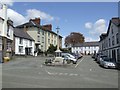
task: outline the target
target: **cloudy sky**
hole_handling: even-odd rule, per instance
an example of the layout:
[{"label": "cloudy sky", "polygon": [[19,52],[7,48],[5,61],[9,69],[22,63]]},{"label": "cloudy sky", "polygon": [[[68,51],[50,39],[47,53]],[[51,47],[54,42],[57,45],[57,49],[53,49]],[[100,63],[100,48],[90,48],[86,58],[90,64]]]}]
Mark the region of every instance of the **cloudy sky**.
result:
[{"label": "cloudy sky", "polygon": [[[14,22],[14,26],[19,25],[28,21],[29,21],[30,18],[40,17],[41,19],[41,24],[49,24],[51,23],[53,27],[53,31],[57,32],[56,31],[56,27],[59,26],[60,28],[60,33],[63,37],[63,42],[64,40],[64,38],[72,32],[78,32],[82,33],[85,37],[85,41],[92,41],[99,40],[99,35],[107,31],[109,20],[113,17],[117,17],[118,15],[118,3],[116,2],[73,2],[51,2],[16,2],[12,3],[8,2],[7,4],[9,5],[8,8],[8,17],[10,17]],[[2,16],[2,13],[0,9],[0,16]],[[11,1],[13,0],[9,0]]]}]

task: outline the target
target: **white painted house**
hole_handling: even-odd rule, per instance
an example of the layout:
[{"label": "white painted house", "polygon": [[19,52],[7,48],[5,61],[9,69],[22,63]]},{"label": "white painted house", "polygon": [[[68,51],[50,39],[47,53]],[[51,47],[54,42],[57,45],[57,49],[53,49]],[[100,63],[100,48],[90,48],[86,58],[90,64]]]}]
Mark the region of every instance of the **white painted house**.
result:
[{"label": "white painted house", "polygon": [[100,52],[104,54],[105,55],[106,55],[111,58],[114,58],[115,61],[120,63],[120,19],[118,18],[112,18],[109,23],[109,24],[108,28],[107,33],[103,34],[101,34],[100,39]]},{"label": "white painted house", "polygon": [[35,43],[35,42],[33,38],[29,36],[29,34],[25,31],[23,30],[25,29],[21,29],[15,28],[14,33],[14,38],[15,42],[14,40],[15,44],[14,42],[15,48],[14,52],[16,56],[17,55],[34,55],[34,51],[36,51],[34,49],[35,45],[34,47]]},{"label": "white painted house", "polygon": [[72,46],[71,50],[72,48],[72,53],[81,53],[85,55],[91,54],[95,54],[96,53],[99,51],[99,42],[86,42],[82,43],[76,44],[73,46]]}]

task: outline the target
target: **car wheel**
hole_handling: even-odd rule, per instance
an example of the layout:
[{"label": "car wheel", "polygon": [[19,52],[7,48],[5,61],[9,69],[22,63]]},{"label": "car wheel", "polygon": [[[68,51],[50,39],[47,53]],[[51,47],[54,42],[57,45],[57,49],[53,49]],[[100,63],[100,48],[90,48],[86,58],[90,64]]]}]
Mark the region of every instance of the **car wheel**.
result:
[{"label": "car wheel", "polygon": [[78,62],[73,61],[73,64],[76,64]]}]

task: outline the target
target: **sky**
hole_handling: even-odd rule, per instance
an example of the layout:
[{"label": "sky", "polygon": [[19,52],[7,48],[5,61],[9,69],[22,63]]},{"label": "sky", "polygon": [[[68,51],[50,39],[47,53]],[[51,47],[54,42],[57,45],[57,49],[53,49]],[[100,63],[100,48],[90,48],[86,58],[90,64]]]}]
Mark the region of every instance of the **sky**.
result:
[{"label": "sky", "polygon": [[[81,33],[85,37],[85,41],[94,41],[99,40],[99,36],[101,33],[105,33],[107,30],[109,22],[112,17],[118,17],[118,2],[16,2],[12,3],[9,3],[8,8],[8,17],[10,17],[13,21],[15,26],[26,22],[29,21],[30,18],[35,18],[40,17],[41,19],[41,25],[48,24],[52,24],[52,29],[55,33],[56,32],[56,28],[58,25],[60,29],[59,31],[61,36],[63,36],[63,45],[64,43],[64,38],[70,34],[72,32],[77,32]],[[1,16],[1,11],[0,14]]]}]

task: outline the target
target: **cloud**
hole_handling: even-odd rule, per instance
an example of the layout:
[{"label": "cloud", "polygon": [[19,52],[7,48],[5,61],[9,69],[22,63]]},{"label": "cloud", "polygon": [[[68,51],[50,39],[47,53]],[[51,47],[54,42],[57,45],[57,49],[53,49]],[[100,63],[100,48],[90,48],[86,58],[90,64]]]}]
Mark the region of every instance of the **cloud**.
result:
[{"label": "cloud", "polygon": [[93,35],[98,36],[102,33],[105,33],[107,29],[106,22],[104,19],[100,19],[98,20],[94,23],[85,23],[85,28],[89,30],[89,34]]},{"label": "cloud", "polygon": [[93,24],[89,22],[85,23],[85,28],[90,29],[94,28],[93,27]]},{"label": "cloud", "polygon": [[1,0],[0,3],[5,4],[12,6],[13,4],[13,0]]},{"label": "cloud", "polygon": [[24,16],[15,11],[11,9],[9,9],[7,10],[8,16],[13,22],[15,26],[23,23],[28,21]]},{"label": "cloud", "polygon": [[[40,11],[36,9],[30,9],[25,12],[28,13],[24,16],[21,14],[12,9],[7,9],[7,12],[8,16],[13,22],[15,26],[18,25],[22,24],[28,21],[29,21],[29,19],[33,18],[31,19],[38,17],[39,17],[43,20],[47,22],[55,20],[54,19],[54,17],[44,12]],[[3,17],[2,13],[2,9],[0,9],[0,17]]]},{"label": "cloud", "polygon": [[99,38],[95,38],[89,37],[85,37],[85,42],[95,41],[99,41]]},{"label": "cloud", "polygon": [[100,19],[97,21],[96,22],[94,25],[94,29],[95,33],[102,34],[100,33],[105,33],[106,31],[106,21],[104,19]]},{"label": "cloud", "polygon": [[31,18],[39,17],[44,20],[49,21],[55,20],[53,19],[55,18],[50,15],[46,13],[36,9],[29,9],[28,11],[27,9],[27,14],[26,18],[30,19]]}]

